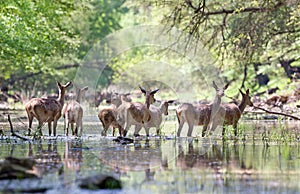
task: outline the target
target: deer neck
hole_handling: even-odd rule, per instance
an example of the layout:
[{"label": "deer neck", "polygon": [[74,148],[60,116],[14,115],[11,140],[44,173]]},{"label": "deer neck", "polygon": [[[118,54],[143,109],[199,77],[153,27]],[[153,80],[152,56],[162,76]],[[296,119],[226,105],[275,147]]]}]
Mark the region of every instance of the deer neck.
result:
[{"label": "deer neck", "polygon": [[57,100],[61,105],[62,107],[64,105],[64,101],[65,91],[59,90],[59,95]]},{"label": "deer neck", "polygon": [[211,115],[214,116],[216,114],[219,109],[221,102],[221,97],[217,96],[216,96],[212,104],[212,110]]},{"label": "deer neck", "polygon": [[80,105],[81,97],[82,96],[80,92],[76,97],[76,100]]},{"label": "deer neck", "polygon": [[163,114],[165,107],[164,102],[161,102],[160,107],[159,105],[159,109]]},{"label": "deer neck", "polygon": [[243,112],[244,111],[246,106],[246,102],[243,96],[242,100],[238,106],[240,111],[241,111],[242,114]]},{"label": "deer neck", "polygon": [[149,99],[146,99],[145,104],[145,105],[147,108],[148,110],[150,106],[150,104]]}]

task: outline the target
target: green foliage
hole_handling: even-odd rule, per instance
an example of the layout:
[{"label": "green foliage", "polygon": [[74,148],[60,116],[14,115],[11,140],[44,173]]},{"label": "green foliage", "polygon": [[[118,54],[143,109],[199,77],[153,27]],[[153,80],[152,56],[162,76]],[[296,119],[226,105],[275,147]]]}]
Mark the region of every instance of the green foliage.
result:
[{"label": "green foliage", "polygon": [[22,73],[33,72],[33,73],[41,71],[46,72],[55,64],[51,64],[50,67],[45,64],[51,62],[53,56],[62,55],[62,54],[66,55],[76,49],[76,39],[69,38],[74,35],[71,31],[60,25],[60,21],[62,21],[74,7],[74,5],[71,1],[51,3],[44,2],[20,1],[1,1],[1,25],[0,25],[2,45],[1,52],[1,69],[4,73],[2,79],[8,79],[11,75],[16,73],[16,71]]},{"label": "green foliage", "polygon": [[[30,90],[34,87],[38,90],[48,90],[53,88],[48,85],[55,86],[55,80],[64,81],[73,79],[77,69],[64,69],[63,65],[78,64],[92,46],[113,31],[121,28],[119,21],[122,13],[126,12],[126,8],[122,7],[123,1],[113,1],[83,0],[75,1],[67,0],[43,1],[32,1],[28,0],[18,1],[9,0],[0,2],[0,11],[1,17],[0,28],[1,48],[0,59],[1,64],[0,69],[2,73],[0,77],[1,86],[10,86],[14,85],[14,89],[19,90]],[[37,80],[42,80],[42,82],[37,82]]]}]

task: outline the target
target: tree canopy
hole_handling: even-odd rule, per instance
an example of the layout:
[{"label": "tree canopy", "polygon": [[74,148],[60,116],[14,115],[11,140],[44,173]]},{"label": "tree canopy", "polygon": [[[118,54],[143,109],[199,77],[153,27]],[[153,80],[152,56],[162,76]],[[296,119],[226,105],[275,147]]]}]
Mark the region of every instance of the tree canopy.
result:
[{"label": "tree canopy", "polygon": [[[0,1],[1,27],[1,71],[0,80],[2,89],[25,90],[30,90],[34,87],[38,90],[48,90],[55,80],[66,81],[74,78],[76,72],[91,50],[96,47],[102,47],[101,52],[95,54],[97,60],[88,65],[91,70],[101,68],[104,59],[104,76],[99,78],[98,83],[101,87],[105,87],[112,83],[116,84],[125,83],[132,84],[150,75],[144,72],[153,70],[150,66],[159,67],[158,61],[169,66],[161,70],[178,72],[164,75],[166,80],[176,82],[175,88],[179,88],[183,81],[178,81],[178,77],[191,76],[190,84],[200,83],[204,80],[205,72],[209,65],[215,66],[220,72],[226,82],[232,82],[235,88],[250,88],[254,91],[261,92],[269,88],[278,88],[283,89],[290,85],[296,88],[296,83],[300,76],[300,59],[299,54],[300,38],[300,0],[238,0],[234,1],[222,0],[195,0],[161,1],[157,0],[143,1],[124,0],[120,1],[93,0],[35,1],[25,0],[19,1]],[[149,32],[134,34],[134,26],[144,26],[153,25],[163,26],[162,33],[166,37],[170,36],[170,44],[164,43],[166,47],[149,45],[137,46],[116,55],[116,48],[134,41],[138,38],[148,38],[154,34]],[[110,40],[112,47],[102,41],[116,32],[132,28],[131,34],[125,33],[121,39]],[[202,54],[193,65],[190,58],[193,52]],[[175,44],[185,48],[185,52],[176,53]],[[165,50],[172,51],[168,54]]]}]

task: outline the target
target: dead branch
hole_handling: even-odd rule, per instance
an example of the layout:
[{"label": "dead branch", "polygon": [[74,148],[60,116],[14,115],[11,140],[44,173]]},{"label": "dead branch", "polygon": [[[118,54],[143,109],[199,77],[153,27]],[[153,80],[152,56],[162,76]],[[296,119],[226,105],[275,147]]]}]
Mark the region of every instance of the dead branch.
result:
[{"label": "dead branch", "polygon": [[292,118],[296,120],[300,120],[300,118],[299,117],[284,113],[280,112],[276,112],[267,110],[263,108],[256,106],[252,106],[256,109],[259,109],[265,111],[266,113],[280,115]]},{"label": "dead branch", "polygon": [[8,114],[8,122],[9,122],[12,135],[13,136],[17,137],[23,140],[28,141],[32,139],[25,137],[24,137],[14,132],[13,127],[10,116],[10,114]]}]

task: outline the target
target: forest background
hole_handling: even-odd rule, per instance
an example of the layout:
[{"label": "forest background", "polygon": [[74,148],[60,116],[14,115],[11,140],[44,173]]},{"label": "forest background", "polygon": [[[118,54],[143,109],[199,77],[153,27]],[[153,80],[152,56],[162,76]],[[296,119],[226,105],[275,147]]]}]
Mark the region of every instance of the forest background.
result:
[{"label": "forest background", "polygon": [[[245,89],[249,87],[252,94],[267,94],[273,90],[280,94],[290,94],[299,88],[300,70],[300,0],[294,0],[201,0],[178,0],[174,1],[146,0],[133,1],[127,0],[56,0],[52,1],[8,0],[0,3],[0,20],[1,72],[0,76],[1,94],[6,94],[30,97],[41,95],[40,90],[49,94],[56,92],[55,81],[67,82],[74,79],[79,69],[89,52],[97,45],[101,45],[101,41],[111,35],[123,29],[128,29],[143,25],[158,25],[163,26],[162,30],[168,34],[172,29],[176,29],[189,37],[185,41],[185,53],[209,53],[209,58],[199,62],[201,66],[208,61],[220,71],[223,81],[232,83],[228,92],[230,96],[238,94],[237,88]],[[175,69],[180,69],[181,75],[191,76],[191,85],[199,85],[198,91],[212,88],[202,87],[200,83],[203,78],[203,73],[196,66],[189,66],[186,57],[179,57],[175,54],[148,47],[136,47],[111,58],[106,62],[104,67],[101,60],[89,64],[88,68],[97,70],[101,67],[102,76],[97,79],[96,90],[105,90],[109,87],[120,82],[132,85],[142,80],[143,75],[138,71],[125,71],[131,68],[137,69],[146,67],[141,66],[141,61],[162,61],[169,64]],[[163,74],[169,82],[177,82],[172,90],[179,90],[182,85],[173,73]],[[199,91],[197,98],[206,98],[208,94]],[[103,51],[99,56],[106,56],[110,54],[109,48]],[[199,46],[194,49],[188,49],[196,42]]]}]

